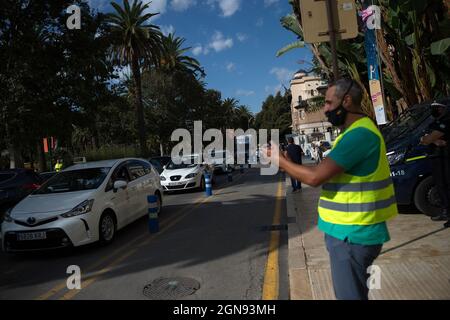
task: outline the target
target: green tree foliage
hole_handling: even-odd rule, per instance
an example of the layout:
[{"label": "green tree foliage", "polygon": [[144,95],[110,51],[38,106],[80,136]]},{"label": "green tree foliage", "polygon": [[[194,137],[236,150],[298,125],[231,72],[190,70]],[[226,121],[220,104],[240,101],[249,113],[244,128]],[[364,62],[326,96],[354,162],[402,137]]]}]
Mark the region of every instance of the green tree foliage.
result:
[{"label": "green tree foliage", "polygon": [[158,26],[147,23],[149,19],[159,13],[145,13],[151,3],[143,4],[141,0],[134,0],[130,7],[129,0],[123,0],[123,7],[114,2],[110,2],[116,12],[109,15],[109,20],[112,30],[112,34],[114,40],[115,55],[122,64],[130,67],[134,83],[135,91],[135,104],[141,152],[142,157],[147,155],[146,132],[146,128],[144,116],[144,110],[142,98],[141,69],[159,65],[163,52],[162,35]]},{"label": "green tree foliage", "polygon": [[[58,150],[53,151],[53,156],[63,156],[67,166],[71,156],[88,156],[90,160],[136,154],[134,150],[149,146],[152,154],[158,154],[162,145],[164,153],[170,153],[170,136],[174,129],[181,128],[192,128],[194,120],[203,120],[203,128],[246,128],[254,124],[254,117],[247,108],[234,99],[223,99],[219,90],[207,89],[203,81],[204,71],[199,62],[186,54],[189,49],[183,46],[185,39],[173,36],[162,37],[157,26],[146,24],[151,15],[142,12],[148,7],[135,0],[131,6],[126,0],[122,6],[115,4],[116,13],[108,16],[91,10],[85,1],[61,0],[28,1],[24,0],[5,0],[0,7],[0,105],[0,151],[7,149],[18,167],[22,166],[21,157],[28,161],[40,161],[40,170],[48,170],[49,155],[44,156],[42,139],[51,136],[58,140]],[[73,3],[81,8],[81,30],[69,30],[66,26],[67,15],[66,10]],[[130,67],[131,79],[119,79],[117,74],[125,65]],[[141,120],[137,106],[141,102],[143,116]],[[143,141],[141,126],[145,123]]]},{"label": "green tree foliage", "polygon": [[[396,109],[395,105],[406,107],[435,98],[450,95],[450,61],[449,57],[450,39],[450,26],[448,4],[443,0],[428,0],[424,1],[404,0],[382,0],[377,4],[381,7],[382,23],[382,30],[377,30],[377,42],[382,63],[385,92],[392,110],[387,111],[395,114]],[[364,107],[370,114],[372,110],[368,94],[368,82],[367,67],[363,32],[356,39],[340,41],[338,45],[338,51],[339,69],[342,74],[353,78],[365,87]],[[296,45],[289,46],[279,51],[276,55],[280,55],[295,48],[302,47],[303,32],[301,23],[300,2],[289,0],[294,13],[281,19],[282,26],[296,35],[297,39]],[[329,79],[332,73],[331,51],[328,42],[319,44],[307,44],[313,54],[317,73]],[[361,2],[357,1],[360,10]]]},{"label": "green tree foliage", "polygon": [[290,101],[290,94],[287,90],[283,95],[279,92],[275,95],[269,95],[263,103],[262,110],[256,115],[255,124],[256,128],[261,129],[280,129],[280,137],[281,137],[292,132],[290,127],[292,122],[291,116]]},{"label": "green tree foliage", "polygon": [[20,167],[22,157],[33,157],[37,149],[42,161],[43,152],[36,146],[41,145],[42,138],[50,136],[58,137],[60,144],[70,144],[73,123],[85,123],[84,116],[107,95],[107,82],[111,76],[110,72],[112,67],[107,58],[106,49],[109,45],[102,36],[106,31],[103,15],[90,13],[88,5],[80,1],[75,2],[81,9],[83,30],[68,30],[66,26],[66,10],[74,1],[18,1],[6,0],[0,7],[0,75],[1,115],[0,128],[3,145],[9,149],[10,155]]}]

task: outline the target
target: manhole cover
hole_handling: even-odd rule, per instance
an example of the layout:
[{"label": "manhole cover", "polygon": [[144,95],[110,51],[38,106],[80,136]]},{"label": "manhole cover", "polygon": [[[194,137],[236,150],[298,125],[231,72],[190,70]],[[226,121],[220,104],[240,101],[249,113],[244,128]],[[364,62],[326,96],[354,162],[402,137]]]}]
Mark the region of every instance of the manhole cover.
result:
[{"label": "manhole cover", "polygon": [[200,287],[200,283],[194,279],[178,277],[176,278],[160,278],[155,280],[149,284],[144,287],[143,294],[147,297],[153,300],[173,300],[181,298],[192,294],[196,292]]}]

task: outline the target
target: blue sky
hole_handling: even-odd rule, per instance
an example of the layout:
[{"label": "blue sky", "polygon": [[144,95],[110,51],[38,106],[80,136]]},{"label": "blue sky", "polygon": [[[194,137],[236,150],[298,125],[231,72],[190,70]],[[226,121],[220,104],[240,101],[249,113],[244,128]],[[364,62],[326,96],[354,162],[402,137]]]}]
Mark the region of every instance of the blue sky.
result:
[{"label": "blue sky", "polygon": [[[253,113],[260,111],[262,103],[269,94],[273,94],[283,86],[289,87],[289,81],[296,70],[309,67],[296,63],[302,59],[311,60],[311,54],[308,49],[297,49],[279,58],[275,57],[277,50],[294,41],[296,36],[281,27],[279,20],[285,15],[291,13],[291,8],[287,0],[153,0],[150,6],[150,12],[161,12],[151,23],[157,24],[164,33],[173,32],[178,36],[186,39],[185,45],[192,48],[190,54],[199,60],[207,74],[205,80],[207,87],[221,91],[223,99],[228,97],[237,99],[243,104],[248,106]],[[111,11],[112,7],[109,0],[90,0],[91,7],[96,8],[104,12]],[[116,0],[120,5],[123,0]]]}]

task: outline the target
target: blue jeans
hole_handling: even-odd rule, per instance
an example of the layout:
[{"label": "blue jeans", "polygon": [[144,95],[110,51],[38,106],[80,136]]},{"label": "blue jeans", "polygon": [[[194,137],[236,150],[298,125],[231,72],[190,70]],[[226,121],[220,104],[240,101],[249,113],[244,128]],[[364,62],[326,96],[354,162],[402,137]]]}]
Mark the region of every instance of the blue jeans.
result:
[{"label": "blue jeans", "polygon": [[370,275],[367,272],[367,268],[372,265],[373,261],[377,258],[381,251],[382,245],[363,245],[351,244],[346,241],[340,240],[325,233],[325,240],[327,249],[329,253],[333,285],[336,298],[340,300],[368,300],[369,289],[367,285],[367,281]]},{"label": "blue jeans", "polygon": [[300,189],[301,189],[302,185],[301,187],[301,182],[291,177],[291,184],[294,191]]}]

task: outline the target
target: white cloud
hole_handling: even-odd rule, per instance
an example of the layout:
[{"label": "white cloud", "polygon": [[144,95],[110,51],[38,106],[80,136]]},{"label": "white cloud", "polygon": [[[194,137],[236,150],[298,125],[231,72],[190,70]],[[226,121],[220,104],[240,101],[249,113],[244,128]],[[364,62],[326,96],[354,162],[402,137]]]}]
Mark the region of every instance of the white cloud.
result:
[{"label": "white cloud", "polygon": [[229,62],[226,66],[227,71],[230,72],[234,71],[236,69],[236,65],[232,62]]},{"label": "white cloud", "polygon": [[271,75],[275,75],[278,81],[279,81],[282,83],[289,82],[291,81],[293,77],[295,72],[287,69],[286,68],[282,68],[274,67],[276,68],[272,68],[270,72]]},{"label": "white cloud", "polygon": [[241,33],[237,33],[236,35],[237,39],[241,42],[244,42],[249,38],[247,34]]},{"label": "white cloud", "polygon": [[167,6],[167,0],[152,0],[152,1],[149,6],[145,12],[146,13],[159,13],[159,14],[151,18],[151,21],[153,21],[157,19],[163,14],[166,12]]},{"label": "white cloud", "polygon": [[264,0],[264,6],[267,7],[268,7],[274,4],[279,2],[279,0]]},{"label": "white cloud", "polygon": [[162,32],[164,36],[168,36],[169,34],[173,34],[175,31],[175,29],[173,25],[162,25],[160,26],[161,32]]},{"label": "white cloud", "polygon": [[251,90],[246,90],[240,89],[236,91],[236,95],[239,96],[250,96],[255,94],[255,92]]},{"label": "white cloud", "polygon": [[197,45],[199,46],[195,46],[192,50],[192,53],[196,56],[197,56],[203,53],[203,47],[201,45]]},{"label": "white cloud", "polygon": [[241,0],[207,0],[205,3],[213,8],[215,8],[216,4],[218,4],[221,10],[224,17],[228,17],[234,15],[240,8],[241,4]]},{"label": "white cloud", "polygon": [[212,39],[208,46],[208,48],[210,48],[218,52],[222,51],[229,48],[233,47],[233,39],[231,38],[225,38],[221,32],[217,31],[216,31],[212,37]]},{"label": "white cloud", "polygon": [[220,0],[220,1],[219,5],[222,11],[224,17],[232,16],[237,10],[239,10],[241,2],[241,0]]},{"label": "white cloud", "polygon": [[[227,38],[219,31],[215,31],[209,43],[205,45],[198,44],[192,49],[192,53],[197,56],[202,54],[205,55],[209,54],[210,50],[214,50],[216,52],[220,52],[224,50],[229,49],[233,47],[234,43],[232,38]],[[233,70],[234,64],[229,62],[226,67],[231,69],[229,71]]]},{"label": "white cloud", "polygon": [[196,5],[196,0],[172,0],[171,3],[171,8],[176,11],[184,11],[195,5]]}]

